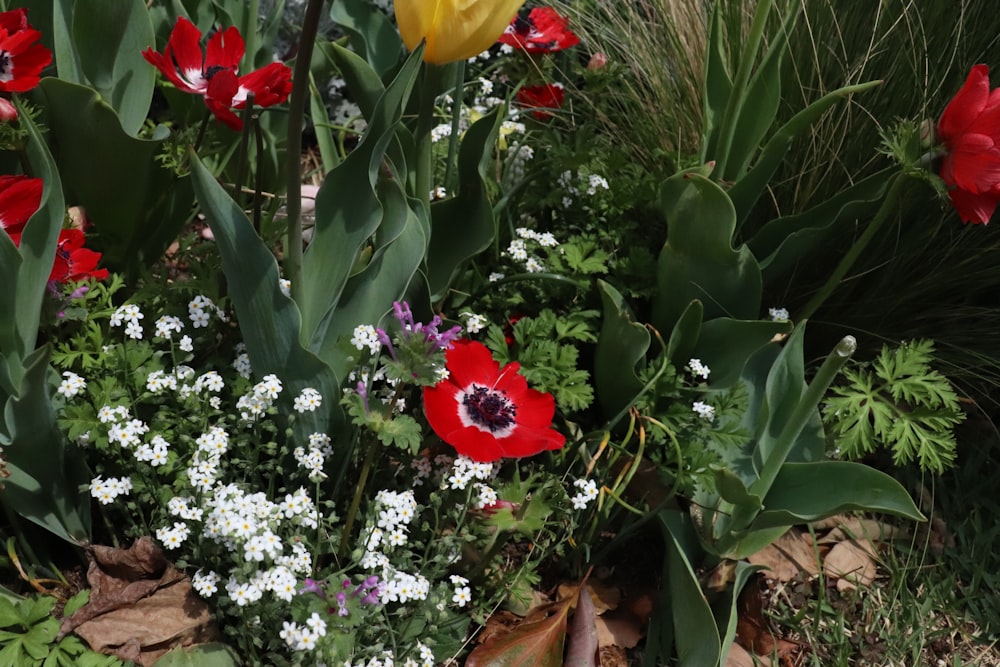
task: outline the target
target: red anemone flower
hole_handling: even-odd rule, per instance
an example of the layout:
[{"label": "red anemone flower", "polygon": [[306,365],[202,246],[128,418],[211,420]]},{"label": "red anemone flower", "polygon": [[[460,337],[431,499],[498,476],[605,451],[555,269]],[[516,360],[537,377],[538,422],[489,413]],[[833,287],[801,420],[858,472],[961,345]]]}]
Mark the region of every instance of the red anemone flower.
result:
[{"label": "red anemone flower", "polygon": [[20,234],[28,220],[38,208],[41,200],[43,181],[39,178],[32,178],[21,175],[12,176],[4,175],[0,177],[0,226],[10,235]]},{"label": "red anemone flower", "polygon": [[558,14],[552,7],[532,8],[527,18],[516,17],[500,37],[497,42],[522,49],[528,53],[550,53],[572,47],[579,43],[579,37],[568,28],[568,19]]},{"label": "red anemone flower", "polygon": [[423,391],[425,412],[430,425],[437,435],[463,455],[480,462],[492,462],[504,458],[527,457],[546,450],[559,449],[565,444],[565,437],[551,427],[556,404],[552,395],[529,388],[524,377],[518,374],[519,363],[509,363],[501,369],[487,348],[477,341],[456,341],[446,353],[446,363],[450,377]]},{"label": "red anemone flower", "polygon": [[526,86],[518,90],[516,98],[518,104],[523,107],[533,109],[532,114],[537,120],[544,120],[553,116],[551,109],[559,109],[564,101],[564,88],[558,84],[544,84],[546,85]]},{"label": "red anemone flower", "polygon": [[941,163],[940,175],[948,187],[952,203],[964,222],[988,223],[1000,199],[1000,89],[990,90],[988,66],[981,64],[973,67],[964,85],[946,107],[938,123],[937,135],[947,151]]},{"label": "red anemone flower", "polygon": [[85,240],[85,233],[78,229],[64,229],[60,233],[55,260],[48,280],[61,283],[78,282],[93,276],[96,280],[105,280],[108,276],[108,269],[96,269],[101,259],[101,253],[83,247]]},{"label": "red anemone flower", "polygon": [[141,55],[162,73],[179,90],[204,96],[206,104],[215,117],[236,131],[242,130],[242,121],[231,109],[244,108],[248,96],[253,93],[255,105],[264,107],[282,103],[286,100],[291,90],[291,68],[276,62],[241,77],[238,76],[238,65],[244,54],[245,44],[238,30],[234,27],[215,32],[209,39],[204,56],[200,44],[202,33],[187,18],[180,17],[172,31],[162,55],[148,47]]},{"label": "red anemone flower", "polygon": [[42,34],[30,26],[27,21],[26,10],[22,8],[0,13],[0,91],[15,92],[22,92],[32,89],[39,83],[41,70],[51,62],[52,54],[47,48],[38,42]]}]

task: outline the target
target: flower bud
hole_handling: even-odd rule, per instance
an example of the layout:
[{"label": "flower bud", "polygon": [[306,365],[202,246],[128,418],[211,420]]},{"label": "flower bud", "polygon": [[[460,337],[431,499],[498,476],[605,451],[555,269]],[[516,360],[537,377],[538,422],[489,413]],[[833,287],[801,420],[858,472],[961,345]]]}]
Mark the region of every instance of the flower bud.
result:
[{"label": "flower bud", "polygon": [[591,57],[587,65],[587,69],[592,71],[604,68],[607,64],[607,58],[605,54],[601,52],[596,52]]}]

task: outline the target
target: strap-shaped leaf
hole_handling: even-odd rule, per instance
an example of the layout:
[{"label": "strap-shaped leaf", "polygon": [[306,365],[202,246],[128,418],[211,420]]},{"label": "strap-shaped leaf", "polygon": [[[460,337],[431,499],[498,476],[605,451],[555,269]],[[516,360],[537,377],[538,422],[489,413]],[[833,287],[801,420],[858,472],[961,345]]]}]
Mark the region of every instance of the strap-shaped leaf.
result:
[{"label": "strap-shaped leaf", "polygon": [[392,67],[396,66],[404,52],[403,43],[396,28],[384,13],[368,0],[339,0],[332,3],[330,13],[332,19],[341,26],[349,36],[352,45],[380,76],[384,76]]},{"label": "strap-shaped leaf", "polygon": [[433,299],[442,298],[463,263],[489,247],[496,234],[494,212],[486,189],[487,169],[502,118],[498,107],[474,123],[465,134],[460,147],[458,163],[459,185],[457,195],[431,206],[431,238],[427,261],[427,273]]},{"label": "strap-shaped leaf", "polygon": [[78,3],[74,8],[72,22],[73,46],[77,53],[80,70],[87,81],[117,112],[123,129],[128,135],[136,136],[147,117],[155,83],[155,71],[141,55],[144,49],[154,45],[154,31],[144,0],[89,0],[85,5]]},{"label": "strap-shaped leaf", "polygon": [[602,280],[597,280],[603,306],[602,326],[595,353],[594,379],[597,396],[605,417],[610,418],[631,406],[643,391],[643,384],[636,374],[636,367],[645,357],[651,341],[650,332],[641,324],[636,322],[622,295],[614,287]]},{"label": "strap-shaped leaf", "polygon": [[726,388],[738,380],[749,359],[759,350],[768,344],[776,335],[790,333],[791,325],[786,322],[773,322],[761,320],[737,320],[730,318],[717,318],[703,323],[697,344],[692,355],[699,359],[711,369],[711,386],[716,389]]},{"label": "strap-shaped leaf", "polygon": [[721,3],[715,3],[711,13],[707,44],[705,78],[703,95],[704,117],[704,126],[701,146],[702,150],[699,161],[703,163],[708,162],[715,153],[718,142],[719,129],[729,97],[732,93],[732,81],[728,70],[722,26]]},{"label": "strap-shaped leaf", "polygon": [[344,419],[339,403],[340,387],[337,378],[329,367],[300,344],[300,320],[298,310],[292,300],[282,294],[279,287],[279,273],[276,259],[254,230],[251,222],[191,150],[192,177],[198,200],[215,237],[227,283],[254,372],[259,377],[272,372],[281,378],[285,386],[281,399],[289,409],[292,400],[305,386],[317,389],[324,399],[324,410],[298,415],[294,425],[296,437],[303,443],[314,432],[328,433],[332,437],[342,436]]}]

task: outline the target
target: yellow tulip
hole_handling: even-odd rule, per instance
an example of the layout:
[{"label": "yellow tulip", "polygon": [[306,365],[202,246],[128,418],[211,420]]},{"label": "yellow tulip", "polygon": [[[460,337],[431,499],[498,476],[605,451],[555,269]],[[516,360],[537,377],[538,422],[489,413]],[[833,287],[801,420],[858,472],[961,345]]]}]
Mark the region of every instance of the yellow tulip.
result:
[{"label": "yellow tulip", "polygon": [[473,57],[492,46],[510,23],[525,0],[394,0],[395,14],[402,39],[409,49],[414,50],[421,40],[426,39],[424,61],[436,64],[444,64]]}]

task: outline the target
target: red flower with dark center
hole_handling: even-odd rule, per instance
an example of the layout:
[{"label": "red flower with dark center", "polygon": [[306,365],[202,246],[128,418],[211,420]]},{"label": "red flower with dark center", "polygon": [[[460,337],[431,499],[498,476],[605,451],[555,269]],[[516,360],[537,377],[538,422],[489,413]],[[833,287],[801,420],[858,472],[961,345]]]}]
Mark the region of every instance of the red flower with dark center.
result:
[{"label": "red flower with dark center", "polygon": [[544,120],[553,116],[550,110],[560,108],[564,100],[564,91],[562,86],[557,84],[544,84],[546,85],[526,86],[519,89],[516,97],[517,103],[524,108],[533,109],[532,114],[537,120]]},{"label": "red flower with dark center", "polygon": [[42,179],[18,175],[14,176],[4,175],[0,177],[0,225],[9,235],[20,234],[28,220],[37,210],[40,204],[43,184]]},{"label": "red flower with dark center", "polygon": [[532,8],[527,18],[516,17],[500,37],[497,42],[520,48],[528,53],[550,53],[572,47],[579,43],[579,37],[568,28],[568,19],[558,14],[552,7]]},{"label": "red flower with dark center", "polygon": [[948,187],[951,201],[964,222],[988,223],[1000,199],[1000,89],[990,90],[988,66],[980,64],[973,67],[964,85],[946,107],[938,123],[937,135],[947,151],[941,163],[940,175]]},{"label": "red flower with dark center", "polygon": [[[107,269],[97,269],[97,265],[102,257],[101,253],[83,247],[86,237],[80,229],[64,229],[60,233],[55,257],[48,281],[62,283],[78,282],[92,277],[98,280],[105,280],[109,274]],[[10,235],[15,246],[19,247],[22,235],[20,231]]]},{"label": "red flower with dark center", "polygon": [[556,405],[553,396],[528,387],[525,378],[518,373],[520,366],[515,362],[500,368],[485,345],[474,341],[457,341],[446,353],[446,363],[450,377],[423,391],[425,412],[430,425],[437,435],[463,455],[480,462],[492,462],[504,458],[527,457],[546,450],[559,449],[565,444],[565,437],[551,427]]},{"label": "red flower with dark center", "polygon": [[158,70],[178,89],[189,93],[202,95],[210,111],[222,122],[236,131],[242,130],[242,121],[232,110],[244,107],[251,92],[256,106],[267,107],[284,102],[292,89],[291,69],[281,63],[275,62],[243,76],[238,76],[238,65],[244,54],[246,44],[235,26],[215,32],[209,39],[204,56],[200,44],[202,33],[188,19],[181,17],[172,31],[162,55],[149,47],[141,55]]},{"label": "red flower with dark center", "polygon": [[32,89],[39,83],[41,70],[51,62],[52,54],[47,48],[38,42],[42,34],[30,26],[27,21],[26,10],[22,8],[0,13],[0,91],[15,92],[22,92]]}]

